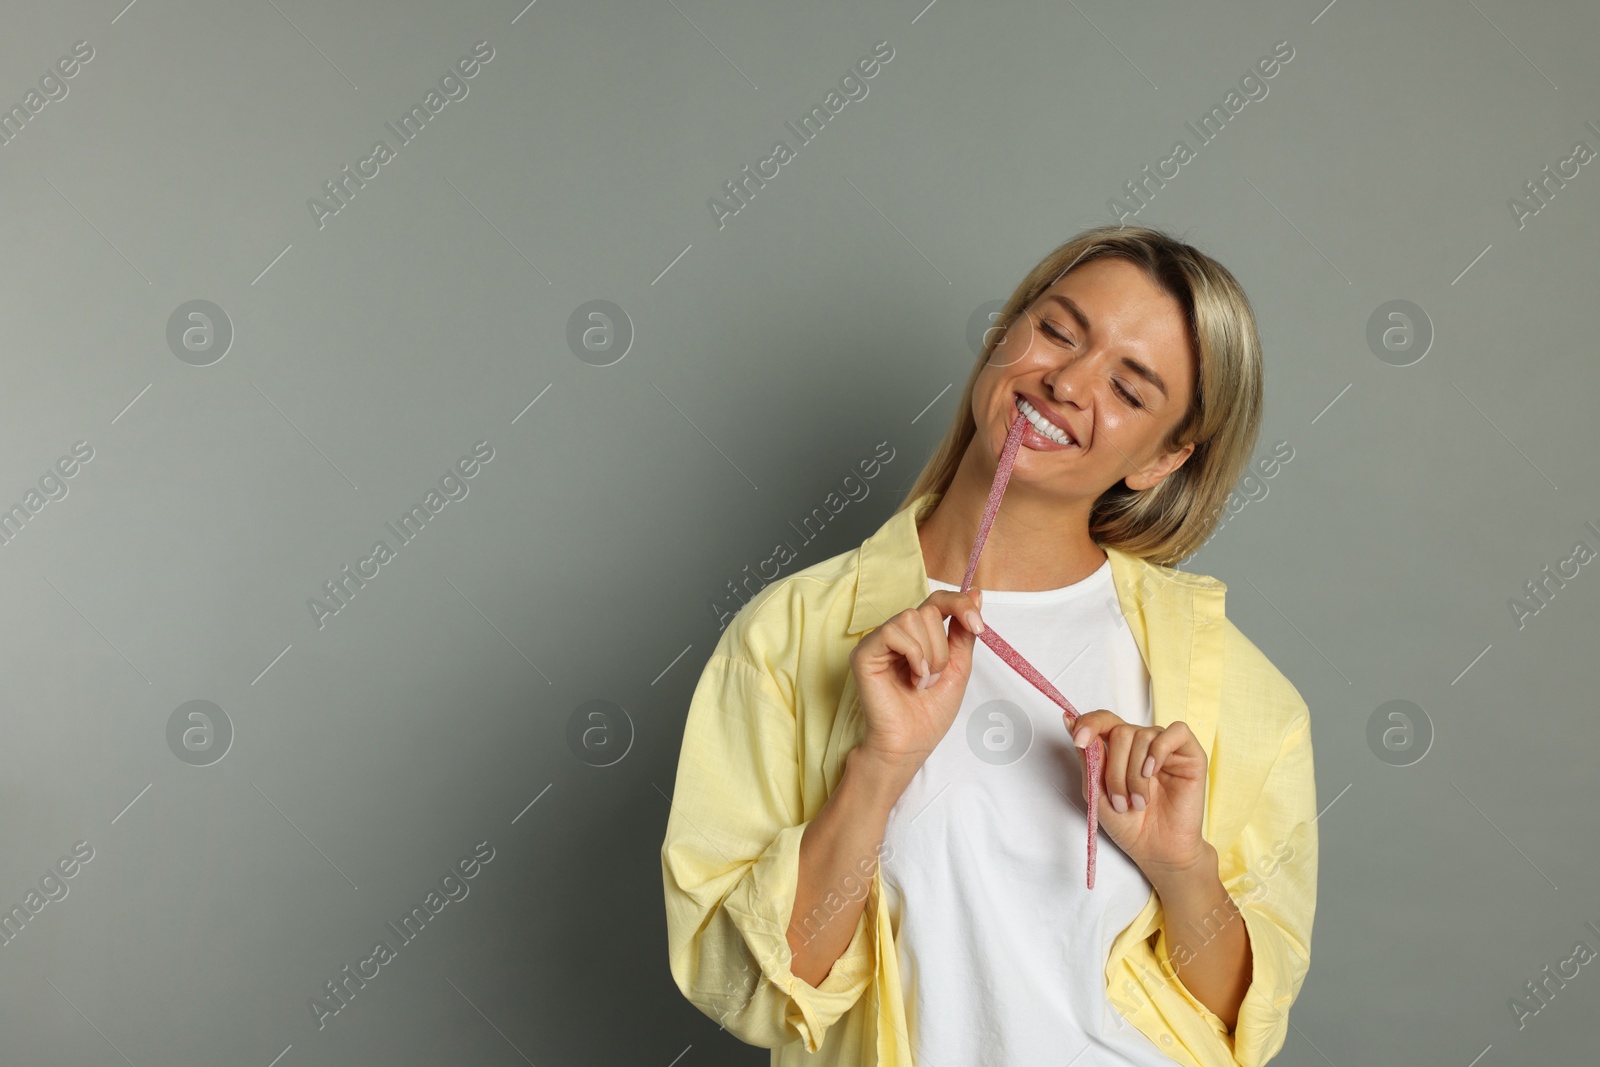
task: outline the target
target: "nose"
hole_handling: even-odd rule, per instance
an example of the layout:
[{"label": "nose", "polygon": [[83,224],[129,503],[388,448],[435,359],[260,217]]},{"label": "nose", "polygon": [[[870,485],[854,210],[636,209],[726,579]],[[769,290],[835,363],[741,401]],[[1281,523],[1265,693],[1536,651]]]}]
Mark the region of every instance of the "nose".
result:
[{"label": "nose", "polygon": [[1053,399],[1060,403],[1070,403],[1081,406],[1081,397],[1087,392],[1087,384],[1078,380],[1086,371],[1083,360],[1074,355],[1069,355],[1066,362],[1044,379],[1044,383],[1051,392]]}]

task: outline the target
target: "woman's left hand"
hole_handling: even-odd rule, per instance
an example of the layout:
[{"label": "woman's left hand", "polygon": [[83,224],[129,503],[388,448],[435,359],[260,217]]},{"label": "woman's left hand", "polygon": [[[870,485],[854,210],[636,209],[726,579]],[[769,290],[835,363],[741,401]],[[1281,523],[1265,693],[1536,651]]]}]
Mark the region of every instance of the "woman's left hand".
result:
[{"label": "woman's left hand", "polygon": [[[1206,753],[1185,723],[1176,721],[1166,727],[1136,727],[1104,708],[1079,716],[1075,728],[1063,713],[1064,724],[1074,732],[1074,742],[1081,750],[1098,739],[1105,741],[1104,791],[1099,798],[1098,820],[1113,840],[1148,877],[1183,871],[1201,860],[1209,846],[1201,834],[1208,761]],[[1084,777],[1085,802],[1089,785],[1087,772]],[[1115,797],[1119,796],[1124,810],[1118,812]]]}]

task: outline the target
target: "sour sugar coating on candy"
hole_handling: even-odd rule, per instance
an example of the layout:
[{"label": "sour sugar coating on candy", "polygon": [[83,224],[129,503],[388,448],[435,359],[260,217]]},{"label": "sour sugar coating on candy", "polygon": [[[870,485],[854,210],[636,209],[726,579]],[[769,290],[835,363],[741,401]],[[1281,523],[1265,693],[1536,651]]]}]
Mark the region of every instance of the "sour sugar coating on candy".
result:
[{"label": "sour sugar coating on candy", "polygon": [[[1027,424],[1026,418],[1019,413],[1010,426],[961,586],[963,592],[970,589],[980,555],[1004,494]],[[991,627],[986,626],[979,638],[1019,674],[1067,713],[1070,730],[1081,714],[1053,685]],[[1083,752],[1088,788],[1087,888],[1093,889],[1095,880],[1099,797],[1102,786],[1105,751],[1103,742],[1097,737]]]}]

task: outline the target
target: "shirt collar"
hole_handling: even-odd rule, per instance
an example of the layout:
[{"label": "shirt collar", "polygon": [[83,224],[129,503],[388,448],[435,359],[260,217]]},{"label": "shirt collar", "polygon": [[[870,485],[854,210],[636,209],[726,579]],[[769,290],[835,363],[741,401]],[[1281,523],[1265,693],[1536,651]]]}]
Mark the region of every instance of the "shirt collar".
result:
[{"label": "shirt collar", "polygon": [[[1225,585],[1213,577],[1161,567],[1106,543],[1101,545],[1109,560],[1119,606],[1152,679],[1153,722],[1162,728],[1181,718],[1210,754],[1221,692]],[[859,549],[855,598],[848,633],[854,637],[871,630],[893,615],[927,598],[927,576],[917,533],[919,521],[931,511],[943,494],[929,491],[891,516]]]}]

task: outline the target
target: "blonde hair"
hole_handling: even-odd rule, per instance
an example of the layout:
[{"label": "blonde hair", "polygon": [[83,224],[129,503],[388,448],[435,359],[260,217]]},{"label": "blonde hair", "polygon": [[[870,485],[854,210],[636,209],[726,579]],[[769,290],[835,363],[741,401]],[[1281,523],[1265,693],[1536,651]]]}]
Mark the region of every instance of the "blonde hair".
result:
[{"label": "blonde hair", "polygon": [[1049,253],[1020,282],[997,317],[957,404],[955,420],[896,511],[901,511],[927,492],[946,492],[976,431],[971,401],[975,382],[1004,332],[1039,296],[1075,267],[1102,258],[1122,258],[1141,268],[1152,283],[1176,299],[1184,314],[1192,350],[1198,354],[1195,385],[1189,409],[1165,442],[1164,451],[1195,442],[1193,454],[1154,488],[1136,492],[1119,480],[1093,504],[1089,525],[1091,538],[1161,565],[1175,564],[1195,552],[1214,532],[1231,489],[1247,464],[1261,425],[1264,389],[1260,344],[1253,312],[1241,285],[1223,265],[1190,245],[1149,227],[1108,225],[1084,230]]}]

